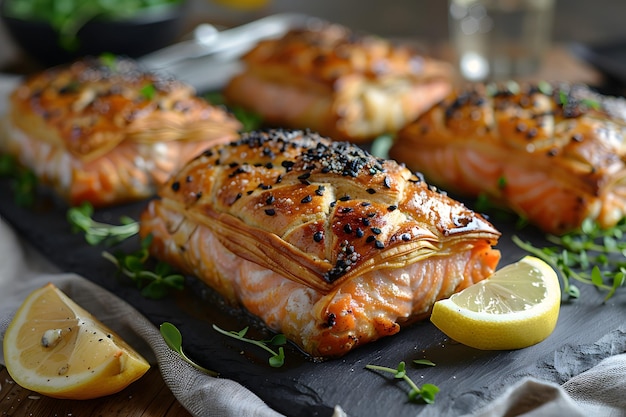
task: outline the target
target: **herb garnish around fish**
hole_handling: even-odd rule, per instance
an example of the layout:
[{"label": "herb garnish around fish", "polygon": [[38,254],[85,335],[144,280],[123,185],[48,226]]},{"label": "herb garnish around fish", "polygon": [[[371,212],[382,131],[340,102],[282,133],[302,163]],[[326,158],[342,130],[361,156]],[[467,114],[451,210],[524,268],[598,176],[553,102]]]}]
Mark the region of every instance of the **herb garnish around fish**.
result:
[{"label": "herb garnish around fish", "polygon": [[19,164],[13,156],[4,154],[0,156],[0,178],[8,178],[10,181],[10,185],[16,205],[23,207],[29,207],[34,204],[36,195],[36,190],[38,182],[36,175],[30,170],[25,168]]},{"label": "herb garnish around fish", "polygon": [[242,131],[245,132],[249,132],[261,128],[263,124],[262,117],[257,113],[250,111],[238,106],[230,106],[226,103],[222,94],[218,92],[213,93],[207,93],[202,96],[205,100],[214,105],[224,107],[231,112],[234,117],[241,122],[243,126]]},{"label": "herb garnish around fish", "polygon": [[148,270],[146,265],[150,257],[148,249],[152,240],[152,236],[150,235],[141,241],[141,247],[138,251],[129,254],[125,253],[112,254],[108,252],[103,252],[102,256],[113,263],[118,267],[119,271],[131,279],[141,291],[142,296],[152,299],[160,299],[165,297],[172,289],[181,290],[184,288],[184,276],[175,272],[171,266],[165,262],[159,261],[155,264],[153,270]]},{"label": "herb garnish around fish", "polygon": [[[286,344],[286,337],[282,334],[275,335],[272,339],[259,341],[247,338],[245,336],[248,330],[248,326],[238,332],[234,331],[227,331],[220,328],[214,324],[213,328],[217,331],[222,334],[260,347],[268,352],[272,355],[269,359],[269,365],[273,367],[280,367],[284,364],[285,356],[283,347],[279,345],[282,345]],[[277,353],[267,345],[280,346]]]},{"label": "herb garnish around fish", "polygon": [[[102,256],[116,265],[121,273],[130,278],[141,291],[142,296],[152,299],[163,299],[172,289],[182,290],[184,286],[184,276],[174,271],[170,265],[161,261],[156,262],[152,269],[148,269],[148,262],[151,258],[148,249],[153,237],[149,235],[141,241],[141,248],[132,253],[125,253],[119,252],[114,254],[104,251]],[[70,208],[67,213],[67,218],[75,233],[83,231],[86,242],[93,246],[102,244],[108,247],[116,245],[137,234],[139,229],[139,223],[128,216],[122,216],[119,221],[123,224],[114,225],[93,220],[94,211],[93,206],[88,203],[84,203],[80,206]]]},{"label": "herb garnish around fish", "polygon": [[433,404],[436,396],[440,389],[435,384],[423,384],[421,388],[416,385],[408,376],[406,372],[406,366],[404,361],[401,361],[396,369],[375,365],[366,365],[366,369],[391,373],[394,374],[394,378],[399,379],[403,379],[411,388],[408,394],[409,401],[413,402],[417,402],[420,400],[428,404]]},{"label": "herb garnish around fish", "polygon": [[120,219],[121,225],[113,225],[96,221],[93,219],[94,211],[93,206],[89,203],[83,203],[82,205],[70,208],[67,213],[67,219],[71,226],[74,233],[83,232],[86,241],[91,245],[103,244],[107,246],[111,246],[119,243],[138,233],[139,225],[135,220],[127,216],[122,216]]},{"label": "herb garnish around fish", "polygon": [[165,322],[160,325],[160,332],[164,340],[170,349],[179,354],[181,358],[195,368],[211,376],[217,377],[219,375],[216,371],[209,370],[197,364],[187,357],[182,348],[182,335],[173,323]]},{"label": "herb garnish around fish", "polygon": [[570,232],[562,236],[546,235],[546,239],[556,246],[538,248],[516,236],[512,237],[513,242],[526,251],[544,260],[560,273],[564,286],[564,292],[570,298],[579,298],[580,290],[571,281],[572,279],[585,284],[593,285],[598,289],[607,292],[604,301],[610,299],[618,288],[624,286],[626,279],[626,243],[623,239],[626,228],[626,219],[622,219],[616,226],[603,230],[597,223],[590,219],[586,219],[578,231]]}]

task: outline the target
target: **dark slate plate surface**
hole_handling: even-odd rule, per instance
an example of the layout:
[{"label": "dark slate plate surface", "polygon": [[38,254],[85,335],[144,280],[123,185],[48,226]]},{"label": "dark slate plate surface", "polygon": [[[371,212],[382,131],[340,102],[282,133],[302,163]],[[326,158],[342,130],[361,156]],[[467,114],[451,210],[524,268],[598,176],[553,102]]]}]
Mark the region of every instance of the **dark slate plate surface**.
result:
[{"label": "dark slate plate surface", "polygon": [[[286,363],[282,368],[270,368],[264,351],[219,334],[210,327],[212,322],[226,330],[240,330],[247,325],[251,325],[251,337],[264,338],[268,336],[263,327],[245,314],[230,310],[203,284],[190,277],[182,293],[157,301],[144,298],[129,282],[116,278],[115,267],[101,256],[102,247],[92,247],[86,244],[81,235],[72,234],[65,217],[67,207],[47,195],[40,196],[38,206],[28,209],[14,205],[8,181],[2,180],[0,184],[0,214],[28,241],[63,270],[77,273],[113,292],[134,306],[157,326],[166,321],[172,322],[182,331],[186,353],[203,366],[219,371],[222,376],[242,383],[275,409],[290,416],[331,416],[335,405],[339,405],[351,416],[456,416],[475,410],[528,374],[557,383],[587,369],[605,357],[626,351],[626,340],[623,325],[626,309],[626,297],[623,290],[606,304],[602,304],[603,295],[581,284],[582,298],[574,302],[563,304],[556,330],[547,340],[523,350],[490,352],[472,349],[449,340],[429,322],[418,323],[393,336],[359,348],[340,359],[315,364],[292,347],[288,347]],[[390,375],[368,371],[364,365],[375,364],[395,368],[400,361],[406,361],[409,375],[417,384],[432,383],[441,388],[434,405],[407,403],[408,386]],[[513,262],[526,254],[509,240],[516,233],[524,239],[541,242],[541,235],[532,229],[517,232],[511,225],[492,220],[503,233],[499,246],[503,256],[500,266]],[[145,202],[97,211],[96,219],[115,224],[122,214],[137,218]],[[411,365],[412,360],[424,358],[433,361],[436,367],[420,367]],[[122,245],[122,251],[137,248],[137,239],[131,239]]]}]

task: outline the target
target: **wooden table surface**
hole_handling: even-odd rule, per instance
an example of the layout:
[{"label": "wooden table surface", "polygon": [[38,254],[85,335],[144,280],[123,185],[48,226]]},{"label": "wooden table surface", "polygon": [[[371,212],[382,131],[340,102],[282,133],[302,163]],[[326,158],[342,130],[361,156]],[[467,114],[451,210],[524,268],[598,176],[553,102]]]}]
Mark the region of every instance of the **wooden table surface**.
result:
[{"label": "wooden table surface", "polygon": [[[157,367],[153,367],[145,376],[118,394],[94,400],[78,401],[52,399],[19,387],[11,378],[5,368],[0,366],[0,417],[17,416],[41,417],[46,416],[77,416],[81,417],[98,416],[153,416],[184,417],[191,416],[166,387]],[[593,85],[601,85],[603,81],[602,75],[586,64],[570,54],[569,49],[557,44],[548,53],[543,66],[538,73],[533,75],[531,79],[558,80],[583,82]]]},{"label": "wooden table surface", "polygon": [[71,416],[82,417],[96,416],[145,417],[155,416],[172,417],[191,417],[190,413],[179,403],[165,384],[157,367],[153,367],[140,379],[119,393],[93,400],[63,400],[53,399],[23,388],[14,382],[5,368],[1,366],[0,373],[0,416],[25,417],[46,417],[50,416],[67,417]]}]

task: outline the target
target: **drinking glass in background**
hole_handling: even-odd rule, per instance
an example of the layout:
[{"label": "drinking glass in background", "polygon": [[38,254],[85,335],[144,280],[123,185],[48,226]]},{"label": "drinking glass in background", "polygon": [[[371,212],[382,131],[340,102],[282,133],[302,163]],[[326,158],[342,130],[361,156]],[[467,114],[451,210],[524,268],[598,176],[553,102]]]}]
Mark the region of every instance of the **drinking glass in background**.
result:
[{"label": "drinking glass in background", "polygon": [[475,81],[499,80],[532,75],[540,68],[544,53],[551,40],[553,13],[555,0],[449,0],[449,27],[451,43],[454,49],[460,73],[466,80]]}]

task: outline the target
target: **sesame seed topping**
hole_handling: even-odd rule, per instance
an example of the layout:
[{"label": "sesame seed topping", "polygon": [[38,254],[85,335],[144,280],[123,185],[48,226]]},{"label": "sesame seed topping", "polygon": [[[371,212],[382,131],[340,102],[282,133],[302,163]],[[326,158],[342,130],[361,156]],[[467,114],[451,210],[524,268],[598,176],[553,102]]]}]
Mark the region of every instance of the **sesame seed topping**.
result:
[{"label": "sesame seed topping", "polygon": [[317,231],[313,236],[314,241],[316,242],[320,242],[322,241],[324,236],[322,231]]},{"label": "sesame seed topping", "polygon": [[301,201],[302,204],[309,203],[312,201],[312,196],[310,195],[308,195],[304,197]]},{"label": "sesame seed topping", "polygon": [[265,209],[265,214],[269,216],[274,216],[276,213],[274,209]]},{"label": "sesame seed topping", "polygon": [[176,192],[177,191],[180,189],[180,183],[178,181],[174,181],[176,182],[173,182],[171,186],[172,190]]}]

